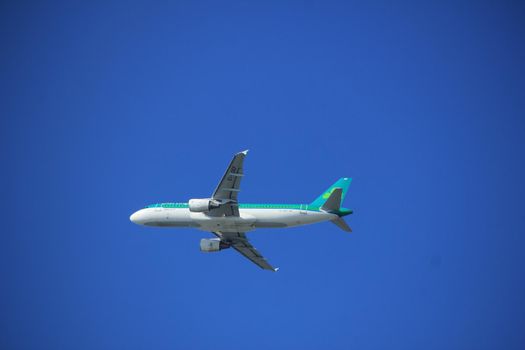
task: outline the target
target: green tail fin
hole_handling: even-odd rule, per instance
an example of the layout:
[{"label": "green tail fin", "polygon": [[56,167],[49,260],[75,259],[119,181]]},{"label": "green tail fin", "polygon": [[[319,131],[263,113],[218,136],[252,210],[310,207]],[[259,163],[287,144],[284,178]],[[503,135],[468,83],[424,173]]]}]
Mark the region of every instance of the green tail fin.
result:
[{"label": "green tail fin", "polygon": [[317,207],[322,207],[323,205],[330,196],[330,195],[335,188],[342,188],[341,202],[343,202],[347,192],[349,186],[352,180],[351,178],[341,178],[326,190],[326,191],[310,204],[310,206]]}]

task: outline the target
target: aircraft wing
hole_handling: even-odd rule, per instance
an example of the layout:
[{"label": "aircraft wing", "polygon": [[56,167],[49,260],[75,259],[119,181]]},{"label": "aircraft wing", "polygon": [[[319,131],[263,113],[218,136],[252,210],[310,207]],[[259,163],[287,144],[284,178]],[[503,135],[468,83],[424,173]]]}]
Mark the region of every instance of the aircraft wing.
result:
[{"label": "aircraft wing", "polygon": [[223,242],[230,244],[230,246],[257,265],[261,268],[267,270],[276,271],[279,269],[271,266],[263,256],[259,252],[254,246],[250,244],[244,232],[213,232],[216,236],[220,238]]},{"label": "aircraft wing", "polygon": [[211,198],[227,203],[221,206],[225,216],[239,216],[239,212],[237,202],[237,195],[240,190],[240,184],[243,173],[243,165],[244,159],[248,151],[238,152],[235,156],[234,156],[221,180]]},{"label": "aircraft wing", "polygon": [[221,180],[213,194],[212,197],[214,199],[230,200],[237,201],[237,194],[240,190],[240,185],[241,179],[243,175],[243,165],[244,159],[248,151],[247,150],[242,152],[238,153],[234,156]]}]

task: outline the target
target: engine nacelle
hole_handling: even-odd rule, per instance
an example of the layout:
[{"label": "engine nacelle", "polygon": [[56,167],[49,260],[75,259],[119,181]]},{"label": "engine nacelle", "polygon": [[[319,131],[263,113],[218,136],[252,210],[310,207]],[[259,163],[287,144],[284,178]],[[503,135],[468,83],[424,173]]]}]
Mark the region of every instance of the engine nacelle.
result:
[{"label": "engine nacelle", "polygon": [[222,242],[219,238],[215,238],[211,239],[201,239],[200,244],[200,250],[203,252],[216,252],[230,247],[231,246],[226,243]]},{"label": "engine nacelle", "polygon": [[204,198],[206,199],[190,199],[188,204],[189,206],[189,210],[192,212],[207,212],[220,206],[220,205],[221,204],[214,200],[209,198]]}]

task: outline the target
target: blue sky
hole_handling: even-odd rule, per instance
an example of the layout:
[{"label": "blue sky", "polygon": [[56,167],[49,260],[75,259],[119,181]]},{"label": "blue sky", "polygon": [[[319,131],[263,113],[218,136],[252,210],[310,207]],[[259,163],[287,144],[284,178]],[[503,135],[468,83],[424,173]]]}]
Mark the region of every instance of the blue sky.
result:
[{"label": "blue sky", "polygon": [[[110,1],[75,4],[64,2],[4,2],[0,8],[0,142],[3,222],[0,238],[0,348],[5,349],[291,349],[522,349],[525,342],[524,176],[525,48],[524,7],[515,2],[455,1],[414,2],[292,1],[236,2],[173,1],[169,2]],[[233,153],[249,148],[240,198],[241,202],[309,203],[340,176],[354,178],[344,205],[356,211],[348,219],[355,232],[349,235],[328,223],[285,230],[260,230],[250,234],[251,240],[280,271],[276,274],[260,270],[232,251],[206,255],[199,252],[199,240],[210,235],[200,231],[145,228],[129,223],[129,214],[147,204],[210,196]]]}]

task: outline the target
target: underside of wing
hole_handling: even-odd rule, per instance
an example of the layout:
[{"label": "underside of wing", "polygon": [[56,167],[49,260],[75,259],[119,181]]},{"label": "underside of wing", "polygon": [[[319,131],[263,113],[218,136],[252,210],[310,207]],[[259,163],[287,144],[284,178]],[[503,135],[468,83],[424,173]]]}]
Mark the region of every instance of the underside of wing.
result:
[{"label": "underside of wing", "polygon": [[244,232],[214,232],[214,234],[241,254],[257,265],[261,268],[266,270],[277,271],[278,269],[269,264],[267,261],[259,252],[254,246],[250,244]]},{"label": "underside of wing", "polygon": [[243,242],[238,242],[233,244],[232,247],[244,256],[263,269],[268,270],[277,271],[277,269],[270,265],[267,261],[247,240]]},{"label": "underside of wing", "polygon": [[238,217],[240,215],[239,212],[238,204],[234,203],[230,203],[223,205],[221,208],[223,211],[224,216],[236,216]]},{"label": "underside of wing", "polygon": [[213,199],[222,200],[230,200],[237,203],[237,194],[240,190],[240,184],[243,174],[243,165],[244,159],[248,151],[244,151],[238,153],[234,156],[220,182],[217,187],[212,196]]}]

